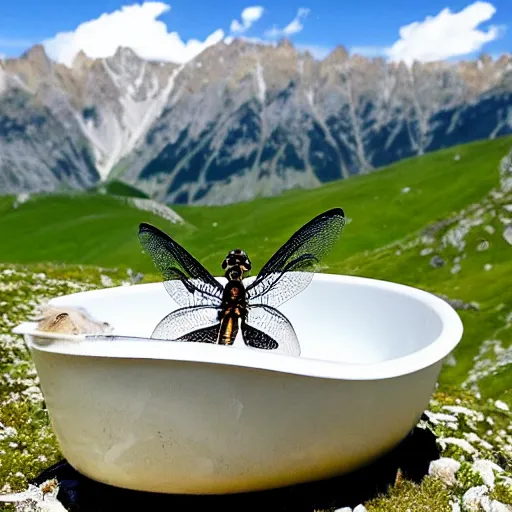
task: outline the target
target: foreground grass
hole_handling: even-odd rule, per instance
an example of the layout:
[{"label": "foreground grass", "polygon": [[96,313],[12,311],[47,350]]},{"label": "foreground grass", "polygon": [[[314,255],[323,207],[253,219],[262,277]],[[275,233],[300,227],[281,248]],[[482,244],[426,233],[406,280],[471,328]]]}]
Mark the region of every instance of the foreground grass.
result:
[{"label": "foreground grass", "polygon": [[[111,279],[110,285],[129,284],[129,277],[124,270],[76,266],[39,264],[28,266],[0,265],[0,290],[2,297],[0,305],[0,487],[2,493],[25,489],[28,480],[61,458],[57,441],[52,431],[34,367],[21,337],[12,335],[11,330],[13,326],[27,319],[40,302],[59,295],[103,287],[106,277]],[[496,401],[477,397],[473,393],[442,385],[432,398],[428,414],[432,415],[432,423],[426,427],[434,430],[440,441],[443,457],[452,457],[467,464],[462,466],[457,486],[448,486],[435,476],[427,476],[420,485],[405,480],[398,483],[385,495],[377,496],[365,504],[369,512],[401,512],[421,510],[450,511],[450,503],[459,502],[470,488],[481,484],[481,479],[468,465],[475,460],[484,459],[499,465],[504,470],[496,475],[497,486],[489,490],[489,496],[504,503],[512,503],[512,426],[512,414]],[[453,437],[469,443],[471,451],[452,442]],[[152,281],[155,276],[145,276]]]}]

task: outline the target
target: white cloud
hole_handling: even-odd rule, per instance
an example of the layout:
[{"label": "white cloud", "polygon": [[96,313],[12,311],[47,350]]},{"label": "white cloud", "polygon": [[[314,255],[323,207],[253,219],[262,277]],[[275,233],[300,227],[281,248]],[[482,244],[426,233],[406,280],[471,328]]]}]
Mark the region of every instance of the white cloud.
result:
[{"label": "white cloud", "polygon": [[385,54],[392,60],[397,61],[402,60],[409,65],[415,60],[424,62],[429,61],[442,60],[469,54],[479,50],[483,45],[496,39],[502,34],[503,27],[491,26],[485,31],[476,28],[493,17],[497,9],[489,2],[476,1],[458,12],[452,13],[449,8],[445,8],[435,16],[430,16],[421,22],[414,22],[399,29],[400,38],[390,47],[385,49]]},{"label": "white cloud", "polygon": [[304,27],[302,22],[308,15],[311,9],[305,8],[299,8],[295,17],[288,25],[281,29],[275,26],[265,32],[265,36],[269,38],[275,38],[292,35],[301,32]]},{"label": "white cloud", "polygon": [[70,66],[77,53],[82,50],[91,58],[102,58],[113,55],[119,46],[132,48],[141,58],[182,63],[190,60],[200,53],[206,48],[219,42],[224,38],[224,30],[218,29],[211,34],[203,41],[191,39],[185,43],[177,32],[169,32],[165,23],[156,19],[160,16],[171,9],[170,5],[160,2],[145,2],[141,4],[132,4],[110,13],[105,13],[96,19],[82,23],[73,32],[61,32],[51,39],[42,42],[48,54],[52,59]]},{"label": "white cloud", "polygon": [[241,14],[242,23],[237,20],[232,20],[230,28],[231,33],[240,34],[246,32],[254,23],[260,19],[264,12],[264,8],[260,6],[253,6],[245,8]]}]

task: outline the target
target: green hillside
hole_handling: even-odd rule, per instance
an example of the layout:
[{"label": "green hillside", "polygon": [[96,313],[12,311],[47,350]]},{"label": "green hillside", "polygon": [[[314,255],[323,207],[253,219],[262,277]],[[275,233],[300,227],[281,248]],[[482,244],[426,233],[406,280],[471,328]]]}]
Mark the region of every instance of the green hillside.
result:
[{"label": "green hillside", "polygon": [[12,263],[23,263],[49,261],[67,263],[78,263],[109,267],[116,266],[150,269],[152,265],[143,254],[137,236],[138,224],[143,221],[153,223],[179,236],[184,235],[189,228],[182,224],[176,225],[149,212],[137,209],[125,199],[104,195],[76,194],[59,196],[47,195],[32,198],[16,208],[12,208],[13,198],[0,197],[0,236],[2,240],[0,252],[0,261]]},{"label": "green hillside", "polygon": [[[426,225],[442,218],[481,198],[498,182],[497,166],[500,160],[512,146],[512,137],[505,137],[490,141],[482,141],[429,154],[419,158],[405,160],[375,173],[325,185],[313,190],[295,190],[277,197],[219,207],[173,207],[191,226],[183,227],[131,207],[117,198],[100,195],[48,196],[32,199],[15,209],[6,207],[13,199],[0,198],[0,235],[3,241],[0,256],[0,262],[33,262],[48,261],[125,266],[144,271],[152,270],[152,263],[140,252],[136,236],[138,222],[143,221],[153,223],[173,236],[214,273],[220,273],[220,263],[228,251],[237,246],[245,248],[257,268],[302,224],[320,212],[334,206],[342,206],[351,222],[346,228],[342,240],[328,260],[333,272],[341,271],[348,256],[367,250],[374,250],[404,237]],[[407,195],[401,192],[406,186],[412,189]]]}]

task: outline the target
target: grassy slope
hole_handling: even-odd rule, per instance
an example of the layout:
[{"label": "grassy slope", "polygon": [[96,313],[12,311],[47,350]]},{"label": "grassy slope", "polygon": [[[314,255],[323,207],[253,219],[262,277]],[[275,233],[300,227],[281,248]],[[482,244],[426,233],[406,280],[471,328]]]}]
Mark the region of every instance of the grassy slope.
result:
[{"label": "grassy slope", "polygon": [[[197,229],[184,229],[143,212],[127,208],[115,199],[105,196],[45,197],[31,201],[0,216],[0,235],[3,241],[0,261],[11,262],[57,261],[103,265],[126,265],[144,271],[152,270],[152,263],[140,253],[136,236],[137,224],[141,221],[152,222],[172,235],[189,250],[212,272],[219,273],[220,263],[227,252],[238,245],[246,250],[257,268],[302,224],[320,212],[334,206],[341,206],[352,221],[345,230],[342,240],[328,260],[332,272],[342,271],[345,258],[361,251],[377,249],[403,237],[429,223],[442,218],[481,197],[497,183],[497,163],[512,145],[512,136],[490,141],[483,141],[430,154],[423,157],[403,161],[376,173],[326,185],[314,190],[289,192],[279,197],[220,207],[174,207],[178,213]],[[409,194],[400,193],[403,187],[412,187]],[[9,198],[0,198],[0,214],[4,202]],[[456,153],[462,155],[459,161],[453,160]]]},{"label": "grassy slope", "polygon": [[29,201],[14,209],[8,207],[12,202],[11,198],[0,198],[0,235],[2,240],[0,252],[1,261],[24,263],[46,261],[89,264],[107,267],[112,266],[123,266],[148,270],[153,268],[152,264],[142,252],[137,237],[137,228],[139,223],[144,221],[152,223],[163,229],[178,235],[187,231],[188,227],[175,225],[146,211],[141,211],[126,204],[123,200],[104,195],[90,195],[85,194],[69,196],[43,196]]},{"label": "grassy slope", "polygon": [[[375,173],[329,184],[315,190],[290,192],[279,197],[221,207],[174,207],[176,211],[199,230],[179,240],[212,271],[221,271],[219,266],[227,251],[241,245],[248,253],[257,268],[301,225],[319,212],[334,206],[341,206],[352,221],[346,228],[341,241],[328,259],[332,272],[342,271],[344,259],[361,251],[373,250],[400,239],[427,224],[443,218],[472,202],[478,200],[498,182],[497,166],[500,159],[512,146],[512,136],[489,142],[485,141],[454,148],[401,162]],[[403,187],[412,187],[409,194],[400,193]],[[453,161],[456,153],[461,155],[460,161]],[[217,222],[218,226],[212,229],[212,222]],[[216,235],[204,237],[203,232]]]}]

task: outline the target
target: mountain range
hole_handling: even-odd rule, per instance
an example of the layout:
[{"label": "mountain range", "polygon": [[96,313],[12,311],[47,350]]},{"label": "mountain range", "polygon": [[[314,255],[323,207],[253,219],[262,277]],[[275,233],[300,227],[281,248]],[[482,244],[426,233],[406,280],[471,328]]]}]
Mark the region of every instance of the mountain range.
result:
[{"label": "mountain range", "polygon": [[0,60],[0,193],[11,194],[87,189],[115,179],[133,185],[155,200],[168,203],[226,204],[261,196],[271,196],[293,187],[312,188],[325,182],[370,172],[399,160],[474,140],[492,138],[512,133],[512,53],[494,59],[487,55],[469,61],[404,64],[349,54],[342,46],[335,48],[324,60],[316,60],[310,53],[298,51],[287,39],[274,46],[238,40],[209,47],[186,65],[142,60],[130,48],[119,48],[112,57],[93,60],[80,51],[70,68],[49,59],[41,45],[36,45],[19,58]]}]

